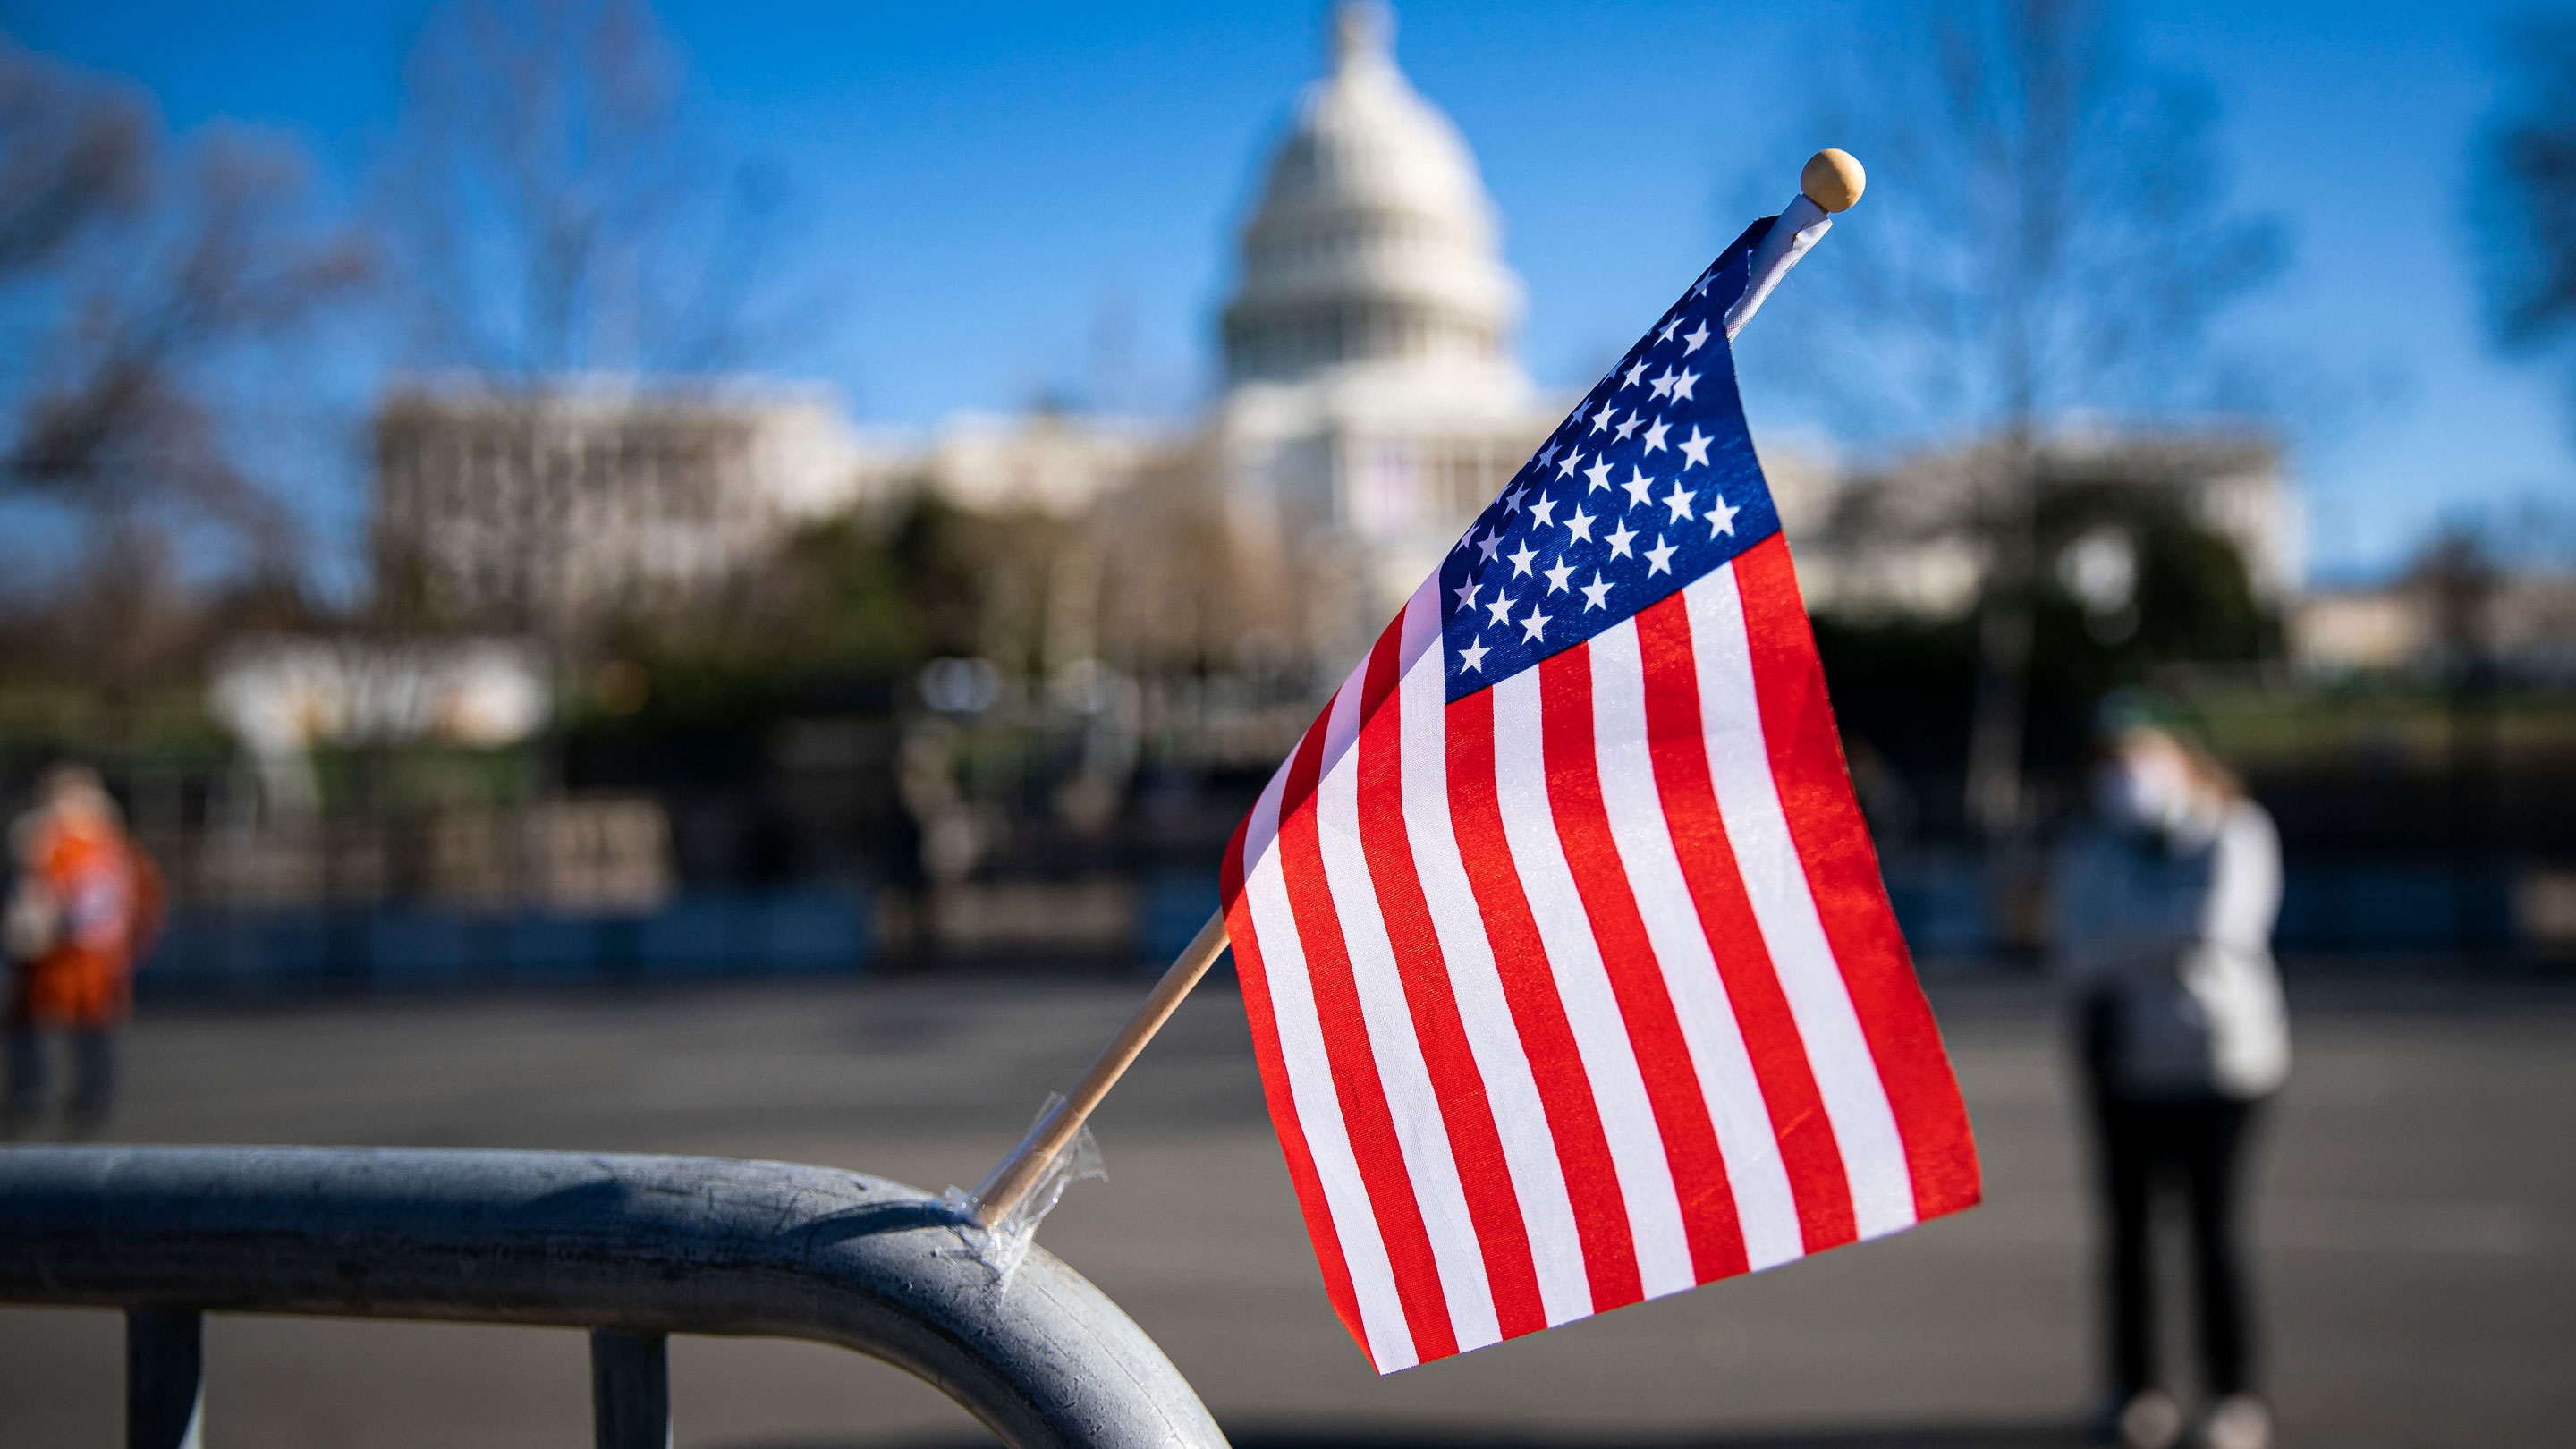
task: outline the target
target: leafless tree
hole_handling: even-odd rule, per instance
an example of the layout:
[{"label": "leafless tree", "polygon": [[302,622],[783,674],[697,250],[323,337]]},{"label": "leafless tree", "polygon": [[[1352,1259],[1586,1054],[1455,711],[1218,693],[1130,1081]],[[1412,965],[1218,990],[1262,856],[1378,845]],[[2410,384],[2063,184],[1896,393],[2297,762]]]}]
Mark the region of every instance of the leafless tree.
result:
[{"label": "leafless tree", "polygon": [[2509,51],[2515,62],[2518,94],[2488,134],[2481,159],[2477,209],[2488,246],[2489,282],[2501,337],[2510,347],[2533,351],[2562,346],[2576,335],[2576,24],[2533,22],[2518,28]]},{"label": "leafless tree", "polygon": [[309,232],[304,224],[306,180],[301,159],[274,142],[236,132],[207,138],[177,171],[143,233],[113,244],[111,274],[86,290],[45,348],[39,373],[21,399],[8,468],[16,488],[51,498],[82,517],[107,523],[168,506],[192,510],[262,547],[280,542],[283,518],[274,499],[240,468],[200,371],[251,344],[280,337],[365,279],[368,254],[348,233]]},{"label": "leafless tree", "polygon": [[167,620],[173,597],[171,529],[195,548],[212,529],[272,573],[292,568],[297,534],[271,491],[242,463],[241,429],[230,409],[245,389],[221,386],[216,374],[283,340],[366,277],[367,253],[350,234],[315,224],[303,161],[287,143],[241,130],[216,130],[181,148],[166,140],[145,104],[121,87],[0,42],[0,283],[27,329],[0,400],[0,496],[50,506],[77,529],[87,554],[60,605],[97,625],[103,648],[81,657],[99,683],[116,685],[152,633],[143,617]]},{"label": "leafless tree", "polygon": [[144,202],[151,140],[149,113],[137,99],[121,90],[59,67],[0,37],[0,280],[12,280],[58,259],[72,241],[108,219],[132,215]]},{"label": "leafless tree", "polygon": [[1872,170],[1867,214],[1816,286],[1843,290],[1807,310],[1819,345],[1811,351],[1843,399],[1864,401],[1883,435],[1899,431],[1983,440],[1975,483],[1989,555],[1978,626],[1981,665],[1968,773],[1971,816],[1992,834],[2012,833],[2025,818],[2021,771],[2036,564],[2036,455],[2052,422],[2079,411],[2113,412],[2207,400],[2217,379],[2209,333],[2220,313],[2278,268],[2283,246],[2271,223],[2230,209],[2215,152],[2215,106],[2205,86],[2145,70],[2126,54],[2116,16],[2099,0],[1985,0],[1923,10],[1912,33],[1887,37],[1820,119],[1820,132],[1863,157]]},{"label": "leafless tree", "polygon": [[383,214],[419,331],[421,362],[471,370],[515,389],[573,372],[701,373],[737,365],[766,337],[755,315],[781,213],[784,187],[772,169],[717,166],[682,107],[682,62],[643,0],[452,0],[429,19],[407,64],[405,105],[382,179]]}]

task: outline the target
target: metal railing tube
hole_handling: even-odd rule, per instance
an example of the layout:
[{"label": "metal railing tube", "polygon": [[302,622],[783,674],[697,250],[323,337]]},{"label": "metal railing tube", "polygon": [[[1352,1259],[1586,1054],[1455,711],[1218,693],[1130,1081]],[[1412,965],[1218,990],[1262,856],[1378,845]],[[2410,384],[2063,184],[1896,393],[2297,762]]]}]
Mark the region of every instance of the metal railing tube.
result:
[{"label": "metal railing tube", "polygon": [[803,1165],[705,1158],[393,1149],[45,1147],[0,1151],[0,1302],[158,1310],[367,1316],[555,1325],[648,1334],[774,1335],[833,1343],[886,1360],[940,1388],[1017,1449],[1167,1446],[1218,1449],[1225,1440],[1193,1392],[1154,1343],[1094,1286],[1042,1249],[1032,1248],[1004,1289],[960,1236],[950,1211],[917,1190],[868,1176]]},{"label": "metal railing tube", "polygon": [[202,1437],[202,1320],[198,1312],[137,1307],[126,1312],[127,1392],[126,1419],[128,1449],[199,1449]]},{"label": "metal railing tube", "polygon": [[596,1449],[669,1449],[671,1438],[666,1335],[595,1327],[589,1333]]}]

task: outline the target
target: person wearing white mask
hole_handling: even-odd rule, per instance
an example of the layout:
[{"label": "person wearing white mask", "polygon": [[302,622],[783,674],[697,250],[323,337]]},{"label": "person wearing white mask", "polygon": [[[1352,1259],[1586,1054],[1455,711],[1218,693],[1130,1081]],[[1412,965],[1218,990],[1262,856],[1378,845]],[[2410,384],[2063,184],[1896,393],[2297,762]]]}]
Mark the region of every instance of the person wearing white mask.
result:
[{"label": "person wearing white mask", "polygon": [[2098,1429],[2132,1449],[2167,1449],[2183,1435],[2184,1411],[2157,1373],[2150,1230],[2156,1200],[2170,1192],[2187,1204],[2203,1381],[2215,1402],[2200,1431],[2208,1449],[2269,1449],[2273,1420],[2253,1381],[2247,1285],[2239,1245],[2242,1166],[2256,1106],[2284,1084],[2291,1064],[2285,1006],[2270,944],[2283,878],[2274,822],[2224,767],[2124,700],[2108,714],[2105,759],[2096,778],[2096,820],[2071,835],[2061,853],[2053,895],[2055,964],[2070,998],[2093,1122],[2107,1222],[2105,1291],[2112,1392]]}]

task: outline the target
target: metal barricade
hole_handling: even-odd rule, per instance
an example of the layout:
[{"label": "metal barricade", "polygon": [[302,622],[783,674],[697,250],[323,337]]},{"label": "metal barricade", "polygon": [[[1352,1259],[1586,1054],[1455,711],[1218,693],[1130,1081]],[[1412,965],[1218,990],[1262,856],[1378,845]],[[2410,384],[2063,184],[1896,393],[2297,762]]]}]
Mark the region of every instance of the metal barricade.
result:
[{"label": "metal barricade", "polygon": [[34,1147],[0,1151],[0,1303],[124,1308],[128,1325],[128,1443],[138,1449],[195,1445],[200,1428],[200,1315],[218,1311],[559,1325],[589,1329],[597,1442],[604,1449],[664,1449],[669,1440],[666,1334],[786,1336],[840,1345],[893,1363],[941,1389],[1012,1446],[1223,1449],[1223,1435],[1161,1350],[1097,1288],[1044,1250],[1032,1248],[1005,1285],[969,1247],[948,1210],[913,1188],[816,1166],[728,1159],[528,1152],[307,1148]]}]

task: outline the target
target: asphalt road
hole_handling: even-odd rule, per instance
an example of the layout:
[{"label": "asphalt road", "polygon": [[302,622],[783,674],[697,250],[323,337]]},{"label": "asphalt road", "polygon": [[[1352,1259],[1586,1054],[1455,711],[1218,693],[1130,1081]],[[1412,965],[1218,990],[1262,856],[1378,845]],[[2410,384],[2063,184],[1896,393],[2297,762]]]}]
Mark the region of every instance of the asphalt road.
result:
[{"label": "asphalt road", "polygon": [[[2064,1443],[2093,1390],[2088,1199],[2052,1016],[2030,991],[1961,988],[1935,993],[1986,1158],[1989,1205],[1902,1235],[1379,1379],[1328,1311],[1263,1112],[1238,1001],[1214,982],[1175,1021],[1097,1120],[1111,1178],[1076,1186],[1041,1239],[1107,1290],[1159,1340],[1246,1449],[1296,1444],[2035,1445]],[[933,1188],[972,1181],[1010,1144],[1045,1094],[1074,1076],[1143,987],[981,981],[712,990],[632,997],[446,999],[157,1015],[131,1033],[129,1093],[111,1135],[129,1141],[458,1145],[725,1154],[844,1164]],[[2300,1000],[2298,1073],[2265,1127],[2257,1220],[2270,1375],[2289,1446],[2546,1446],[2576,1440],[2576,995],[2524,991],[2366,999],[2349,990]],[[208,1327],[209,1446],[571,1446],[589,1436],[585,1345],[575,1332],[219,1317]],[[672,1346],[677,1443],[736,1449],[973,1442],[975,1426],[937,1394],[883,1366],[820,1346],[685,1338]],[[0,1445],[18,1449],[106,1445],[120,1438],[120,1322],[108,1313],[0,1309]]]}]

